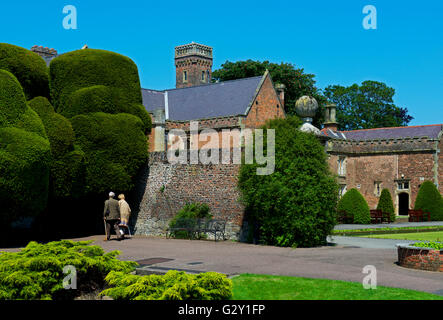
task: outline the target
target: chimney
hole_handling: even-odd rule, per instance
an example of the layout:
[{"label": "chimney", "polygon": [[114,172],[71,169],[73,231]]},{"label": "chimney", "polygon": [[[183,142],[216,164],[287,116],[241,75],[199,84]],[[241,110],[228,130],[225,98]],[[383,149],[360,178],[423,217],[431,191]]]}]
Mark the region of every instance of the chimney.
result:
[{"label": "chimney", "polygon": [[333,131],[337,131],[338,129],[338,124],[336,120],[336,105],[334,104],[329,104],[325,106],[325,116],[324,129],[329,129]]},{"label": "chimney", "polygon": [[282,105],[283,110],[285,105],[284,102],[284,94],[285,88],[286,88],[284,84],[277,83],[275,86],[276,91],[278,95]]},{"label": "chimney", "polygon": [[42,58],[51,57],[56,57],[58,54],[56,50],[55,49],[41,46],[34,45],[31,49],[31,51],[36,53],[40,55]]}]

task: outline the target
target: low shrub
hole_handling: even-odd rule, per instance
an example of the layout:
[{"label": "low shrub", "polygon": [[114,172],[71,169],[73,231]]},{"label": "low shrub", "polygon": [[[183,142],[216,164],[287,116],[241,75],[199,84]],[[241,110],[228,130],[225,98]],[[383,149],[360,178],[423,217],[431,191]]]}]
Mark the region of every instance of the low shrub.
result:
[{"label": "low shrub", "polygon": [[439,242],[434,242],[430,241],[432,242],[418,242],[411,244],[411,246],[424,248],[428,248],[432,249],[441,250],[443,249],[443,243]]},{"label": "low shrub", "polygon": [[163,275],[152,275],[142,276],[127,274],[120,272],[110,272],[105,280],[112,287],[105,290],[100,294],[109,296],[116,300],[226,300],[232,297],[232,281],[222,274],[210,272],[194,275],[172,270]]},{"label": "low shrub", "polygon": [[[189,230],[194,230],[198,223],[197,219],[203,219],[205,218],[212,219],[212,215],[210,213],[210,209],[208,205],[203,203],[189,203],[185,205],[169,223],[169,230],[181,228]],[[179,230],[175,230],[171,232],[171,236],[178,238],[189,238],[193,236],[189,231]]]},{"label": "low shrub", "polygon": [[[91,241],[76,242],[64,240],[45,244],[31,242],[19,252],[1,252],[0,257],[0,300],[11,300],[24,299],[28,300],[71,299],[82,292],[95,290],[103,286],[106,275],[111,271],[118,271],[122,274],[131,272],[138,263],[122,261],[115,258],[120,253],[116,251],[105,253],[101,247],[89,245]],[[63,280],[68,275],[63,273],[64,266],[75,266],[77,274],[77,289],[65,290],[63,286]]]},{"label": "low shrub", "polygon": [[352,188],[343,195],[339,202],[337,206],[337,211],[339,214],[344,211],[349,216],[353,217],[353,223],[358,224],[368,224],[371,222],[370,211],[369,207],[365,199],[357,189]]},{"label": "low shrub", "polygon": [[382,210],[382,212],[388,213],[390,217],[390,221],[393,222],[395,221],[395,212],[393,203],[391,195],[388,189],[387,190],[386,188],[382,190],[377,207],[378,210]]},{"label": "low shrub", "polygon": [[420,187],[415,201],[414,210],[422,209],[424,213],[425,212],[429,212],[431,217],[431,221],[443,221],[443,200],[441,195],[434,183],[430,181],[425,181]]}]

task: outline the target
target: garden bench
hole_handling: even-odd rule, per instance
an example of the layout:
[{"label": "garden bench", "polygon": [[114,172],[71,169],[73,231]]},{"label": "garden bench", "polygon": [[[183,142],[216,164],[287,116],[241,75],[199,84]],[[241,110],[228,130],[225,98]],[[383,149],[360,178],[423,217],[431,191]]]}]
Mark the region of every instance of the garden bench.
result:
[{"label": "garden bench", "polygon": [[411,222],[417,222],[424,221],[425,216],[427,217],[427,221],[431,221],[430,213],[428,212],[423,212],[422,209],[414,210],[409,209],[408,212],[409,217],[408,221]]},{"label": "garden bench", "polygon": [[338,221],[341,223],[347,223],[352,224],[353,222],[353,217],[348,215],[347,214],[345,211],[340,211],[338,214]]},{"label": "garden bench", "polygon": [[381,224],[385,222],[387,223],[391,223],[390,216],[390,214],[382,211],[383,210],[377,209],[372,209],[374,210],[370,210],[371,222],[372,224],[376,224],[380,223]]},{"label": "garden bench", "polygon": [[168,228],[167,233],[167,237],[170,237],[176,232],[182,231],[187,232],[190,240],[197,238],[201,238],[201,235],[204,234],[209,233],[214,235],[214,240],[217,241],[221,236],[223,240],[226,240],[225,235],[226,221],[222,220],[202,218],[182,218],[177,220],[177,227],[172,228]]}]

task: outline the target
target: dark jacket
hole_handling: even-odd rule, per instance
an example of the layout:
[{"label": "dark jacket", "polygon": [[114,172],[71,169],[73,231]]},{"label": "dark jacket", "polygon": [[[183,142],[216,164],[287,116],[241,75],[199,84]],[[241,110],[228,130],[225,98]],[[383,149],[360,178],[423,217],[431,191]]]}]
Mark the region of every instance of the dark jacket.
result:
[{"label": "dark jacket", "polygon": [[120,215],[119,204],[117,200],[115,199],[110,199],[105,201],[104,212],[104,218],[107,220],[111,220],[120,219]]}]

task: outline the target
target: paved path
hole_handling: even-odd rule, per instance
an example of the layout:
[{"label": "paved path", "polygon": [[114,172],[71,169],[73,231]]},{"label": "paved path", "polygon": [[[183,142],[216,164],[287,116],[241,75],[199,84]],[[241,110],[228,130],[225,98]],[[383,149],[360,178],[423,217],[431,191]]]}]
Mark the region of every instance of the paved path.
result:
[{"label": "paved path", "polygon": [[443,221],[432,221],[430,222],[406,222],[402,223],[382,224],[371,224],[367,225],[357,224],[344,224],[336,225],[333,230],[344,230],[367,229],[388,228],[411,227],[436,226],[443,226]]},{"label": "paved path", "polygon": [[336,236],[329,236],[327,239],[328,242],[336,245],[345,246],[354,246],[362,248],[381,249],[395,249],[397,244],[406,244],[416,242],[416,241],[405,240],[385,239],[370,238],[358,237]]},{"label": "paved path", "polygon": [[103,242],[103,236],[92,236],[81,240],[93,240],[107,251],[112,250],[118,250],[122,252],[120,259],[135,261],[152,258],[167,258],[172,260],[157,265],[166,268],[175,268],[202,271],[214,271],[229,274],[253,273],[333,279],[360,282],[367,275],[362,273],[363,266],[374,265],[377,269],[378,285],[404,288],[436,293],[443,295],[443,273],[413,270],[400,267],[395,264],[397,260],[397,250],[391,246],[385,249],[363,248],[356,248],[352,245],[346,245],[328,246],[316,248],[302,248],[294,249],[255,245],[233,242],[197,241],[142,237],[136,237],[121,242],[115,241]]}]

